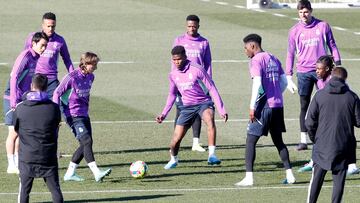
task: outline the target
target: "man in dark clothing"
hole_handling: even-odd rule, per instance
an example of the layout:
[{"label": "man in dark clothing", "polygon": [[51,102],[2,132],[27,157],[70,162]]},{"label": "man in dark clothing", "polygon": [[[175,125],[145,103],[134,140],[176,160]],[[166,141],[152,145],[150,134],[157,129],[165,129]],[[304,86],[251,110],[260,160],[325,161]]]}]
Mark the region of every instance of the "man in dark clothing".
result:
[{"label": "man in dark clothing", "polygon": [[21,203],[29,202],[29,196],[34,178],[38,178],[42,177],[51,193],[53,202],[63,202],[63,198],[59,183],[57,154],[58,134],[58,129],[61,117],[59,106],[51,101],[46,93],[47,83],[47,77],[41,74],[35,74],[32,80],[31,91],[24,95],[24,101],[18,104],[15,110],[14,115],[13,122],[15,130],[19,135],[20,140],[19,155],[19,163],[20,179],[19,196],[18,198]]},{"label": "man in dark clothing", "polygon": [[354,134],[354,126],[360,127],[360,102],[358,96],[350,90],[345,81],[347,77],[347,72],[345,68],[341,67],[337,67],[332,72],[332,77],[324,89],[318,91],[313,98],[308,110],[305,123],[308,130],[310,140],[314,143],[312,157],[314,164],[310,186],[308,190],[308,202],[316,202],[320,192],[327,171],[331,170],[333,178],[333,185],[332,202],[341,202],[344,189],[346,173],[348,164],[352,162],[356,156],[356,140]]}]

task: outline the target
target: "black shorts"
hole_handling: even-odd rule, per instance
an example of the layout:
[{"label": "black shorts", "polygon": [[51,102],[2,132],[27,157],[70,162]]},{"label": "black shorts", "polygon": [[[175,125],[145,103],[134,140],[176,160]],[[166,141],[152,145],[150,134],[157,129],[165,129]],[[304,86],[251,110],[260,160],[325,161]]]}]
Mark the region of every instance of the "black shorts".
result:
[{"label": "black shorts", "polygon": [[187,125],[191,125],[194,121],[194,120],[199,114],[201,118],[202,117],[202,113],[207,109],[209,108],[213,110],[211,111],[214,111],[214,104],[212,101],[208,101],[201,104],[188,106],[182,106],[178,109],[180,109],[180,114],[176,122],[176,125],[187,126]]},{"label": "black shorts", "polygon": [[255,111],[255,121],[253,122],[249,121],[247,128],[247,133],[251,135],[258,136],[263,136],[261,135],[267,136],[268,132],[273,133],[279,133],[286,132],[286,129],[284,120],[284,116],[283,107],[273,108],[268,107],[266,100],[266,96],[265,96],[258,102]]}]

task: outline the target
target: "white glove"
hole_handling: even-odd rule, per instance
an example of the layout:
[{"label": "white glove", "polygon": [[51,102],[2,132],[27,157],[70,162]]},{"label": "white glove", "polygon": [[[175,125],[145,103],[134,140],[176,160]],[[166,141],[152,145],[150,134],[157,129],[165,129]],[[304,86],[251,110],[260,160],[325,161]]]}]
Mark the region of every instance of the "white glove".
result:
[{"label": "white glove", "polygon": [[286,76],[287,80],[287,88],[290,92],[294,94],[296,90],[297,91],[298,90],[297,87],[292,80],[292,76],[288,75]]}]

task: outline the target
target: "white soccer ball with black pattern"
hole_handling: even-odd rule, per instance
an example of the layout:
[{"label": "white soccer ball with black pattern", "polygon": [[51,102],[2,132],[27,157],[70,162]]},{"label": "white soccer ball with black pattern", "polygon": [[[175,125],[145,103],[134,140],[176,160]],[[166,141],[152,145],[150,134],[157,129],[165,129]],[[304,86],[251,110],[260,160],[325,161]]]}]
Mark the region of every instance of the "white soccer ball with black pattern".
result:
[{"label": "white soccer ball with black pattern", "polygon": [[146,175],[148,171],[148,167],[146,163],[143,161],[139,161],[141,160],[137,161],[136,161],[131,164],[130,169],[130,173],[132,177],[140,179],[140,178],[144,178]]}]

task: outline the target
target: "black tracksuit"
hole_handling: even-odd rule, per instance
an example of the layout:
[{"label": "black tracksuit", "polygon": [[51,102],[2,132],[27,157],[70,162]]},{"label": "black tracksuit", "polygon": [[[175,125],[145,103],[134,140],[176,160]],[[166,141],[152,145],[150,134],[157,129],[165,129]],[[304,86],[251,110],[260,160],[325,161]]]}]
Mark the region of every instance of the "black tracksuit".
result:
[{"label": "black tracksuit", "polygon": [[19,200],[21,203],[25,202],[29,202],[29,195],[31,190],[33,179],[43,177],[52,195],[53,202],[63,202],[63,197],[60,189],[58,171],[57,149],[58,131],[59,123],[61,119],[59,106],[47,98],[47,94],[42,92],[31,92],[27,94],[27,99],[22,102],[16,107],[14,115],[13,122],[16,131],[19,135],[20,142],[19,149],[19,160],[20,182]]},{"label": "black tracksuit", "polygon": [[332,202],[340,202],[343,194],[347,167],[349,163],[355,163],[356,157],[356,140],[354,134],[354,126],[360,127],[360,102],[358,96],[348,88],[344,80],[333,77],[325,87],[324,89],[318,91],[314,96],[310,104],[307,114],[305,124],[307,128],[310,139],[314,144],[312,155],[312,159],[314,163],[313,175],[310,184],[308,199],[309,202],[316,202],[326,173],[330,169],[332,172],[334,184],[332,198]]}]

